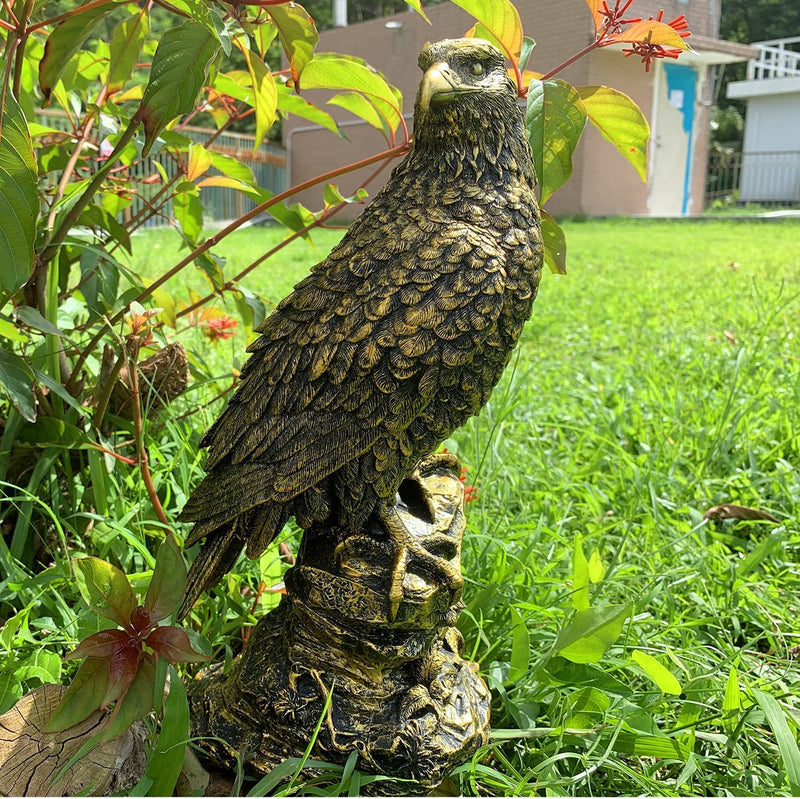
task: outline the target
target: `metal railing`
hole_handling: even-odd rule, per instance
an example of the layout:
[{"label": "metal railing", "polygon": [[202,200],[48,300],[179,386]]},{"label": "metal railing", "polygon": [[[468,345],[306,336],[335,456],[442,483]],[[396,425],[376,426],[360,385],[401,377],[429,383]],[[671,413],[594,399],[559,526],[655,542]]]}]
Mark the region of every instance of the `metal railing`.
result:
[{"label": "metal railing", "polygon": [[759,50],[757,58],[749,61],[747,68],[747,80],[758,80],[800,76],[800,37],[793,37],[753,43]]},{"label": "metal railing", "polygon": [[800,203],[800,151],[780,151],[776,152],[726,152],[710,154],[706,182],[706,205],[710,205],[716,200],[732,202],[749,202],[782,205],[792,205]]},{"label": "metal railing", "polygon": [[[259,187],[277,194],[286,188],[286,160],[284,148],[270,143],[264,143],[253,153],[255,138],[251,135],[232,132],[226,132],[217,137],[210,150],[230,156],[251,169]],[[123,201],[118,220],[124,222],[142,211],[162,186],[164,177],[171,179],[181,169],[178,161],[168,153],[159,152],[142,159],[135,159],[123,173],[125,181],[134,191],[125,191],[121,183],[121,195],[130,198],[130,205]],[[255,207],[255,202],[241,192],[226,186],[206,186],[201,189],[205,222],[220,222],[235,219]],[[61,131],[72,132],[72,125],[64,112],[49,110],[37,113],[37,119],[44,125]],[[174,217],[172,203],[168,202],[158,209],[158,213],[147,221],[147,226],[167,225]],[[204,143],[216,131],[187,125],[180,132],[197,142]],[[211,167],[209,174],[220,174]],[[96,139],[92,144],[98,146]]]}]

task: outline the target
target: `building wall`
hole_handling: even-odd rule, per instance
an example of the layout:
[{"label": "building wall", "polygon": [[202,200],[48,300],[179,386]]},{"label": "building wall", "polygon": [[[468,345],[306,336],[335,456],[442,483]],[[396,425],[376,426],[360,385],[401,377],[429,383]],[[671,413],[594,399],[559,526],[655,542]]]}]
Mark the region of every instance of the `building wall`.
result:
[{"label": "building wall", "polygon": [[[447,3],[427,8],[432,26],[412,11],[322,33],[319,52],[344,52],[363,57],[402,91],[409,126],[420,75],[415,56],[426,42],[461,36],[474,24],[474,19],[455,5]],[[575,155],[571,180],[546,203],[552,214],[647,214],[647,189],[613,146],[590,127]],[[339,108],[326,106],[332,115],[344,124],[347,140],[339,139],[327,131],[313,130],[302,120],[290,118],[285,125],[289,179],[294,185],[334,168],[381,152],[388,146],[379,132]],[[552,0],[518,0],[517,5],[525,33],[537,42],[528,67],[544,74],[590,43],[595,32],[585,0],[559,0],[556,14]],[[595,51],[558,74],[575,86],[599,84],[610,85],[630,95],[648,117],[652,114],[654,72],[646,73],[641,63],[625,58],[617,47]],[[683,12],[688,15],[694,33],[715,33],[714,9],[719,0],[639,0],[630,12],[642,17],[655,16],[662,7],[667,21]],[[705,149],[699,153],[704,165],[692,163],[692,213],[702,210]],[[343,193],[351,193],[376,170],[374,166],[343,176],[337,180]],[[299,194],[299,200],[313,208],[321,205],[319,188]],[[372,196],[388,177],[388,168],[368,186]],[[707,128],[707,109],[698,108],[702,117],[696,120],[698,136]],[[360,209],[353,205],[341,215],[354,217]],[[308,97],[315,100],[325,93],[309,92]],[[400,27],[387,28],[386,23],[400,23]]]}]

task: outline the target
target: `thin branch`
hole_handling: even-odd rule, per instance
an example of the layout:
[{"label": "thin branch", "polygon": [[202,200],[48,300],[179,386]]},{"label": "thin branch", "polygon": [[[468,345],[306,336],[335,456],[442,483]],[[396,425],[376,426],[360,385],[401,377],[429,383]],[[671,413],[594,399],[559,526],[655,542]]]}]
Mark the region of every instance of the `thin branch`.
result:
[{"label": "thin branch", "polygon": [[131,120],[104,164],[97,172],[71,209],[65,216],[59,228],[53,235],[50,242],[38,257],[38,267],[45,265],[55,256],[67,235],[74,225],[86,206],[91,200],[108,174],[112,169],[117,159],[134,135],[139,123],[139,116],[138,112]]},{"label": "thin branch", "polygon": [[135,335],[130,338],[128,370],[131,384],[131,405],[137,452],[137,459],[140,472],[152,505],[159,520],[168,528],[169,524],[151,477],[147,452],[144,442],[142,424],[141,401],[139,390],[138,367],[138,356],[141,343],[140,337]]},{"label": "thin branch", "polygon": [[[87,115],[82,128],[79,134],[73,151],[63,171],[55,191],[50,212],[48,216],[46,228],[49,234],[44,244],[46,249],[52,237],[54,224],[58,211],[57,205],[62,198],[67,187],[72,178],[78,160],[88,139],[94,124],[96,112],[90,111]],[[96,106],[102,107],[107,96],[107,84],[102,87],[97,99]]]},{"label": "thin branch", "polygon": [[29,33],[50,25],[57,24],[62,21],[76,15],[92,9],[116,1],[114,0],[94,0],[71,11],[66,12],[57,16],[31,25],[27,28],[27,32]]},{"label": "thin branch", "polygon": [[[408,151],[412,145],[409,140],[395,147],[359,161],[317,176],[274,196],[230,224],[192,252],[150,285],[136,297],[127,302],[108,322],[109,326],[118,323],[125,315],[134,301],[141,303],[165,283],[201,254],[212,247],[246,222],[274,205],[295,194],[341,175],[375,163],[387,161]],[[67,386],[68,390],[73,389],[83,366],[93,350],[106,334],[106,327],[102,326],[88,343],[76,361],[73,374]]]},{"label": "thin branch", "polygon": [[[344,201],[334,206],[329,207],[315,220],[280,242],[245,268],[231,279],[222,287],[221,292],[232,289],[239,281],[265,261],[297,239],[317,227],[322,227],[325,221],[332,217],[348,204]],[[213,299],[217,294],[211,293],[175,314],[177,318],[190,313]],[[364,188],[375,179],[391,160],[387,158],[375,171],[360,184],[359,188]]]},{"label": "thin branch", "polygon": [[[19,26],[19,21],[14,12],[11,0],[3,0],[3,5],[7,12],[14,26]],[[13,30],[13,27],[8,29]]]}]

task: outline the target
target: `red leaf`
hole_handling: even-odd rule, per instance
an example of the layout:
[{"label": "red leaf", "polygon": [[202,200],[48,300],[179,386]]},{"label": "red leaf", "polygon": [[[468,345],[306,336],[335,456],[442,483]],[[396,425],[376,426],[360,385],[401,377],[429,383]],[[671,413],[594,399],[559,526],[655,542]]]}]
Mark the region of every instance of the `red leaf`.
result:
[{"label": "red leaf", "polygon": [[173,663],[180,662],[195,662],[206,661],[211,658],[193,649],[189,638],[185,631],[175,626],[162,626],[153,631],[146,640],[146,644],[152,648],[158,655]]},{"label": "red leaf", "polygon": [[135,678],[127,691],[117,704],[111,717],[109,725],[104,734],[104,740],[109,740],[124,732],[135,721],[143,717],[153,709],[155,681],[155,666],[153,657],[148,653],[143,653],[136,674]]},{"label": "red leaf", "polygon": [[708,509],[703,515],[704,519],[716,521],[723,521],[731,519],[754,521],[767,521],[779,523],[778,519],[767,512],[758,509],[732,504],[723,504]]},{"label": "red leaf", "polygon": [[126,645],[130,639],[130,634],[122,629],[101,631],[87,637],[74,650],[63,657],[64,660],[94,657],[99,658],[109,658]]},{"label": "red leaf", "polygon": [[106,706],[124,696],[132,684],[137,673],[140,658],[142,654],[141,645],[138,641],[136,646],[129,646],[117,652],[110,658],[108,676],[108,688],[101,705]]}]

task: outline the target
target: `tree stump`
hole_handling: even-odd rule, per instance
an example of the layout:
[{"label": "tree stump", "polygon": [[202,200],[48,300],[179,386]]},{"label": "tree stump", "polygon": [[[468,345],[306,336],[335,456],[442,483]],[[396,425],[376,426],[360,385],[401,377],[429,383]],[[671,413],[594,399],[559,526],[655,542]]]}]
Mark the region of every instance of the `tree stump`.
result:
[{"label": "tree stump", "polygon": [[127,790],[139,781],[146,768],[145,746],[146,727],[139,721],[118,737],[101,743],[70,767],[57,782],[56,778],[62,769],[86,742],[103,729],[110,713],[98,710],[82,722],[64,731],[46,734],[42,730],[67,689],[59,685],[46,684],[38,687],[18,701],[16,705],[0,717],[0,794],[7,796],[42,796],[109,795]]},{"label": "tree stump", "polygon": [[[227,675],[219,664],[203,671],[189,688],[193,732],[209,761],[232,769],[239,754],[253,771],[264,775],[286,758],[302,756],[321,718],[312,758],[341,764],[356,750],[359,770],[415,781],[395,784],[397,793],[429,791],[488,740],[490,694],[475,664],[461,658],[462,638],[454,625],[461,610],[460,547],[464,529],[463,490],[457,458],[444,454],[426,459],[399,492],[396,514],[413,539],[411,551],[400,554],[379,520],[373,516],[362,532],[311,528],[305,532],[295,566],[286,573],[287,592],[278,608],[263,617]],[[398,559],[404,558],[400,605],[393,609],[391,598]],[[393,790],[386,782],[380,782],[381,794]]]}]

